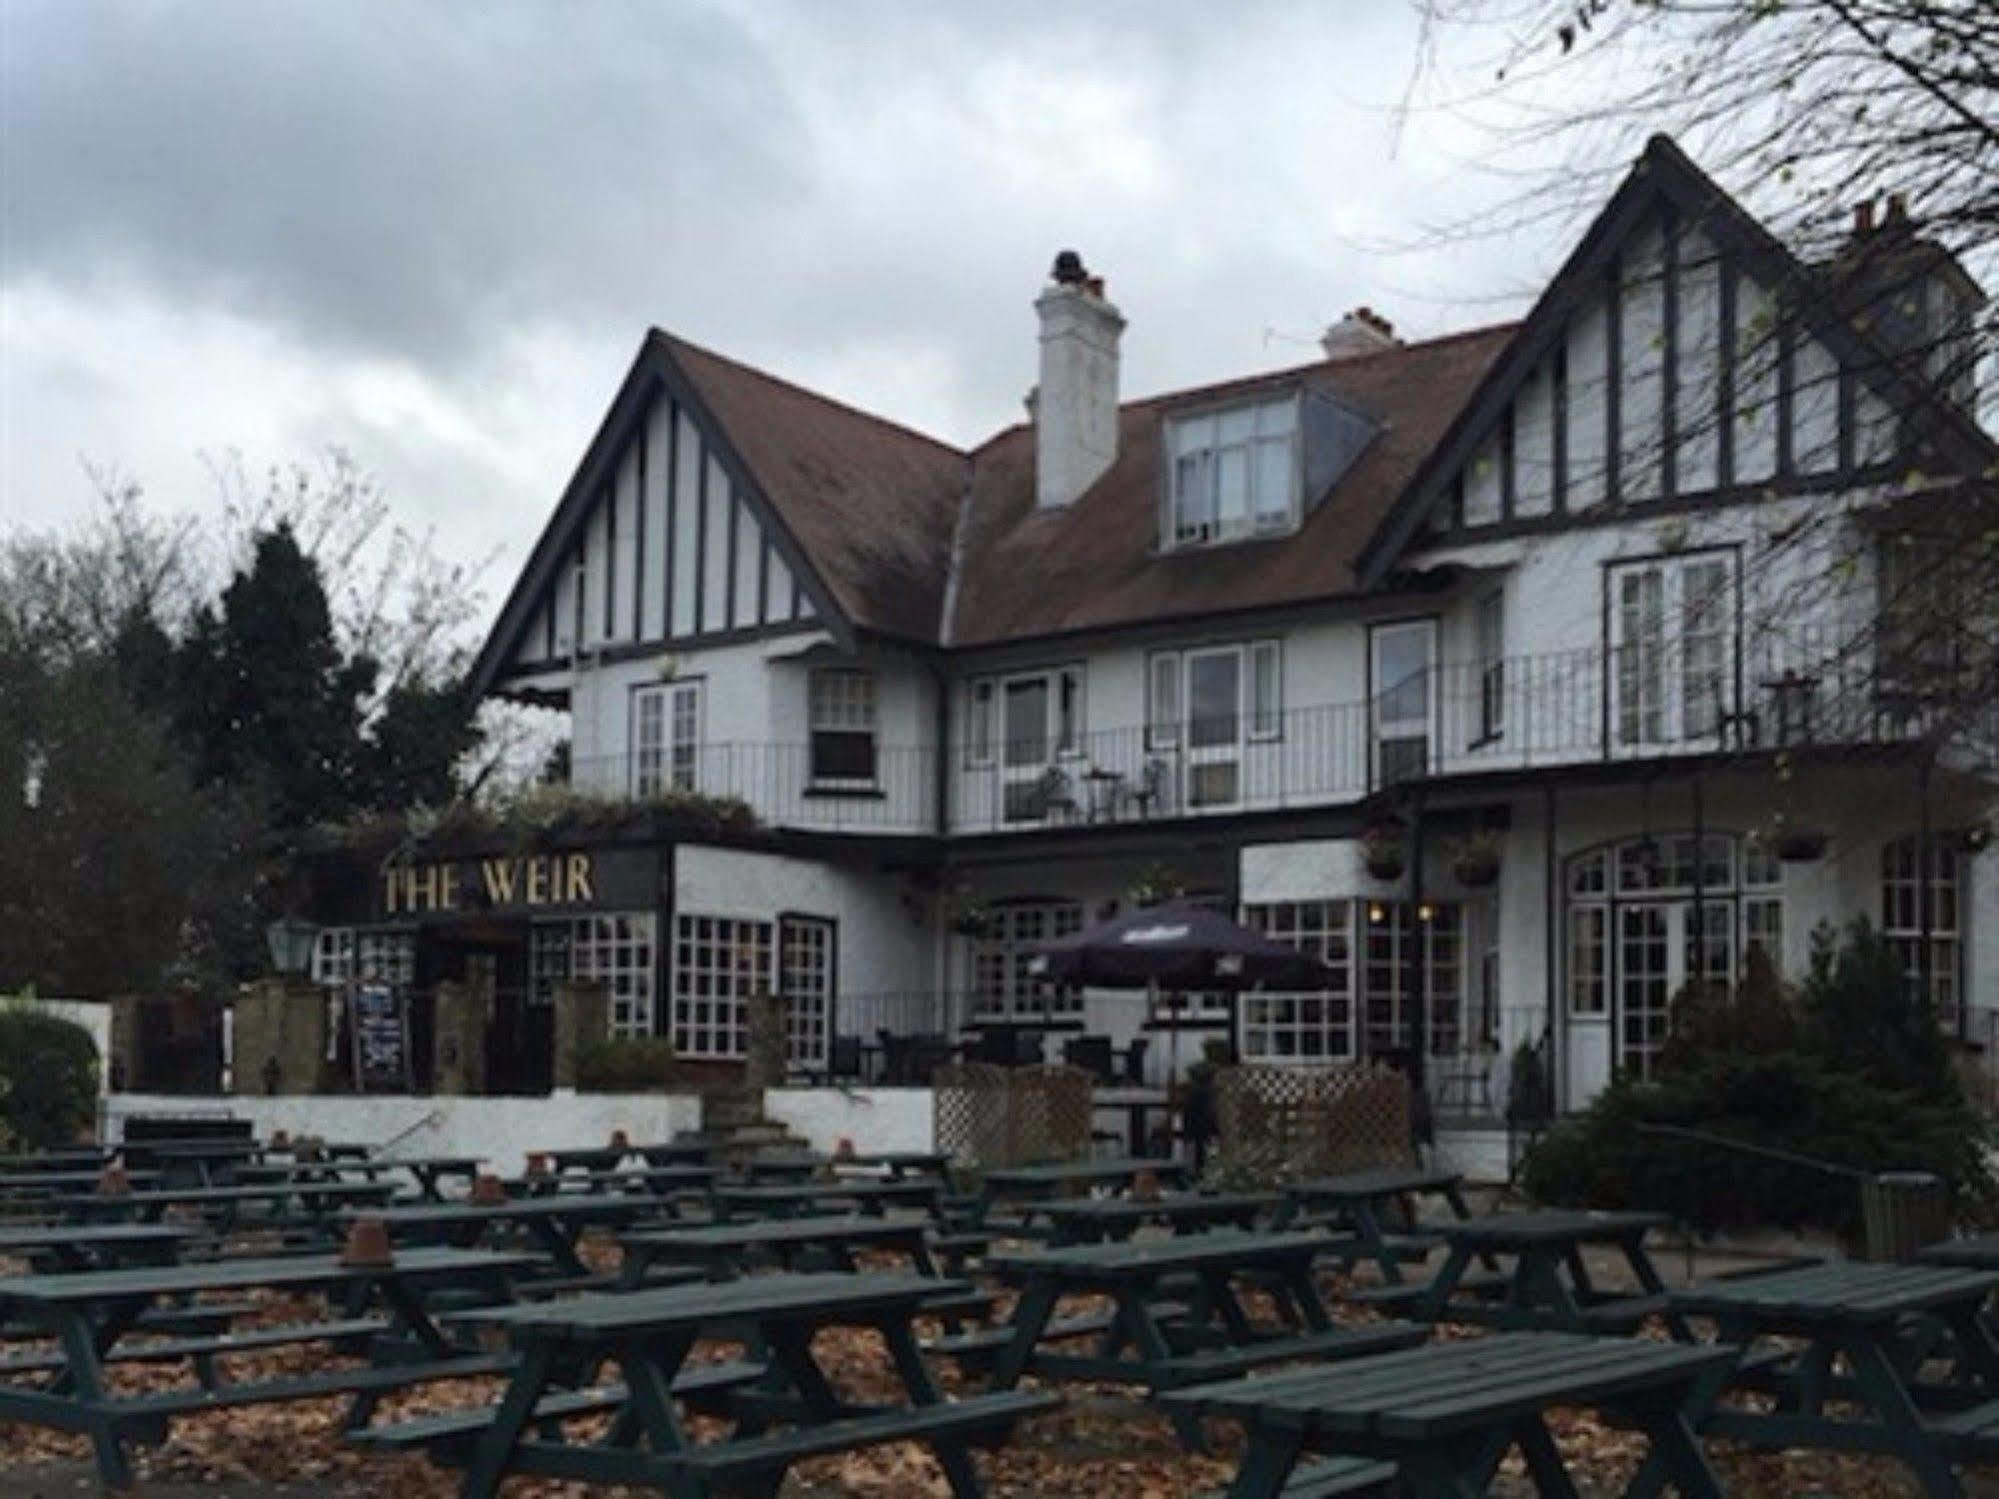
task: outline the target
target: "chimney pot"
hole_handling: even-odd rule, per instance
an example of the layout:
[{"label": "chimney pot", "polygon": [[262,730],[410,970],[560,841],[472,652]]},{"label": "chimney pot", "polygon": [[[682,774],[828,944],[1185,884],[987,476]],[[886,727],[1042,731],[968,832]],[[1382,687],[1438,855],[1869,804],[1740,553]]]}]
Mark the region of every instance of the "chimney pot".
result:
[{"label": "chimney pot", "polygon": [[1058,284],[1071,285],[1082,283],[1086,279],[1087,274],[1080,254],[1072,249],[1065,249],[1058,252],[1054,260],[1051,275]]},{"label": "chimney pot", "polygon": [[1854,231],[1857,236],[1864,236],[1871,233],[1875,226],[1875,203],[1870,197],[1856,204],[1854,210]]},{"label": "chimney pot", "polygon": [[1401,341],[1395,336],[1391,322],[1368,306],[1359,306],[1350,311],[1337,323],[1329,327],[1321,339],[1321,345],[1327,360],[1340,360],[1374,352],[1399,345]]}]

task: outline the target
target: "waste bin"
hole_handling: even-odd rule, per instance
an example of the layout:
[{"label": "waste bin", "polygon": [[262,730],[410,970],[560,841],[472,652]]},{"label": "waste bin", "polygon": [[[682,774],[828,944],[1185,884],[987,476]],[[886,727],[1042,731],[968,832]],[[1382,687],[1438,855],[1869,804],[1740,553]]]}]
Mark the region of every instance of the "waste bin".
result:
[{"label": "waste bin", "polygon": [[1877,1262],[1900,1263],[1913,1259],[1920,1249],[1945,1237],[1948,1227],[1948,1196],[1943,1181],[1933,1173],[1909,1171],[1875,1173],[1862,1179],[1861,1188],[1866,1259]]}]

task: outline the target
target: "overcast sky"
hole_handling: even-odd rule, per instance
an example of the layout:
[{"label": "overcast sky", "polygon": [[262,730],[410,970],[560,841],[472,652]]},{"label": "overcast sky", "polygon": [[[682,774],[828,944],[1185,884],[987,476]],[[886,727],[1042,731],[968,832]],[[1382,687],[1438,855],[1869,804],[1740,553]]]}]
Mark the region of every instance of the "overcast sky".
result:
[{"label": "overcast sky", "polygon": [[1123,387],[1133,395],[1301,360],[1324,322],[1369,303],[1416,337],[1508,316],[1567,248],[1546,231],[1469,246],[1382,253],[1500,187],[1469,167],[1478,143],[1441,115],[1395,121],[1418,41],[1407,1],[955,5],[923,3],[286,3],[282,0],[0,0],[0,521],[54,526],[94,503],[84,462],[130,476],[169,509],[213,504],[208,460],[236,449],[253,468],[342,446],[380,477],[404,522],[435,526],[449,554],[502,552],[489,591],[505,591],[650,323],[952,440],[972,442],[1017,417],[1035,364],[1032,301],[1057,247],[1078,247],[1128,316]]}]

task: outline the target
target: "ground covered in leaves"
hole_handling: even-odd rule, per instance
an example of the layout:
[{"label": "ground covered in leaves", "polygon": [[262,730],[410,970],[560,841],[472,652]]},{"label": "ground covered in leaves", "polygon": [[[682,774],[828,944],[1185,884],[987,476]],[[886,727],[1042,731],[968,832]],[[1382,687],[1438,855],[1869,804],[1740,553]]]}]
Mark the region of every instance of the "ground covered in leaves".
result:
[{"label": "ground covered in leaves", "polygon": [[[441,1499],[456,1492],[458,1475],[414,1457],[377,1457],[342,1441],[343,1398],[211,1413],[177,1420],[166,1444],[133,1450],[142,1485],[230,1485],[239,1492],[286,1488],[328,1495],[367,1494],[376,1499]],[[1185,1499],[1226,1487],[1237,1462],[1233,1431],[1217,1427],[1214,1456],[1193,1456],[1180,1445],[1168,1423],[1117,1387],[1064,1385],[1065,1408],[1021,1427],[1008,1447],[979,1458],[990,1495],[1014,1499]],[[1861,1499],[1917,1492],[1902,1472],[1889,1462],[1816,1453],[1755,1454],[1711,1447],[1728,1493],[1749,1497],[1837,1494]],[[949,1494],[941,1471],[923,1448],[900,1444],[800,1465],[786,1493],[920,1499]],[[1560,1447],[1584,1494],[1617,1494],[1642,1457],[1643,1438],[1606,1427],[1585,1413],[1560,1412],[1553,1422]],[[854,1398],[895,1399],[901,1392],[879,1338],[871,1332],[834,1330],[823,1333],[815,1349],[838,1390]],[[35,1475],[88,1460],[87,1442],[40,1428],[0,1425],[0,1494],[40,1492]],[[447,1408],[492,1404],[501,1382],[485,1378],[430,1385],[384,1401],[374,1418],[377,1425]],[[265,1379],[327,1369],[333,1361],[320,1349],[290,1349],[239,1356],[224,1366],[227,1377]],[[123,1365],[112,1376],[119,1391],[155,1390],[192,1384],[184,1368]],[[267,1297],[256,1320],[293,1323],[323,1315],[315,1303]],[[572,1483],[516,1479],[506,1491],[523,1499],[603,1492]],[[691,1429],[698,1439],[721,1434],[722,1423],[696,1418]],[[939,1371],[947,1391],[974,1388],[947,1366]],[[699,1356],[725,1357],[737,1351],[718,1344]],[[1974,1493],[1999,1494],[1999,1484],[1973,1483]],[[602,1428],[581,1420],[568,1429],[580,1433]],[[1469,1330],[1445,1329],[1445,1336],[1471,1336]],[[1501,1482],[1523,1493],[1510,1472]]]}]

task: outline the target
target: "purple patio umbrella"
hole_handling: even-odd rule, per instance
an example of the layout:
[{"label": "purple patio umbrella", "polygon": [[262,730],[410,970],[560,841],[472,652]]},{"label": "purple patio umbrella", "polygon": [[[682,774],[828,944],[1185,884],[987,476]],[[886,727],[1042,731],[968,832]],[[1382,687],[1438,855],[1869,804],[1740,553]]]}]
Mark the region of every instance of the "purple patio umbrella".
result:
[{"label": "purple patio umbrella", "polygon": [[[1028,968],[1034,977],[1068,985],[1145,991],[1155,1007],[1159,992],[1220,992],[1229,996],[1229,1035],[1232,1054],[1236,1027],[1235,1000],[1245,990],[1313,991],[1327,987],[1333,971],[1326,963],[1242,926],[1207,906],[1183,899],[1134,910],[1037,946]],[[1169,1069],[1177,1073],[1178,1029],[1173,1030]]]}]

